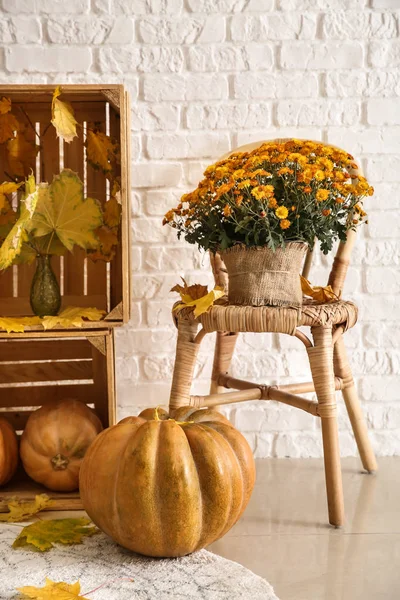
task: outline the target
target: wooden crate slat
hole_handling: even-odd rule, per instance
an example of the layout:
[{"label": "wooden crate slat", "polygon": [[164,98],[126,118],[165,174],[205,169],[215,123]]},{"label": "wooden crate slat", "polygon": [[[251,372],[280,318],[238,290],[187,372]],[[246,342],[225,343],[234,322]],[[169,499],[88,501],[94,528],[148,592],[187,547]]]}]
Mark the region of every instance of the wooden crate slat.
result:
[{"label": "wooden crate slat", "polygon": [[32,411],[24,411],[1,411],[0,415],[4,418],[13,426],[16,431],[20,431],[24,429],[26,425],[28,419]]},{"label": "wooden crate slat", "polygon": [[[84,271],[85,273],[84,265],[86,257],[86,252],[77,246],[72,253],[68,252],[64,255],[64,295],[84,295]],[[84,160],[83,137],[83,124],[84,118],[81,109],[75,110],[75,117],[78,121],[77,130],[77,137],[69,143],[64,143],[64,167],[69,168],[78,174],[81,180],[84,181]]]},{"label": "wooden crate slat", "polygon": [[5,361],[44,360],[62,360],[92,358],[91,345],[84,340],[66,340],[61,344],[57,343],[57,340],[51,341],[22,341],[18,343],[10,344],[4,340],[0,340],[0,362]]},{"label": "wooden crate slat", "polygon": [[[107,301],[107,264],[103,261],[98,261],[94,262],[89,257],[87,260],[87,291],[88,295],[93,294],[104,294]],[[100,201],[104,208],[107,197],[107,180],[103,172],[94,168],[87,162],[87,195],[95,198]],[[106,133],[106,106],[104,105],[103,110],[101,114],[91,114],[87,121],[87,128],[95,121],[101,132]]]},{"label": "wooden crate slat", "polygon": [[[60,400],[68,398],[74,398],[86,404],[94,404],[96,399],[96,388],[93,384],[61,385],[50,385],[8,388],[0,388],[0,407],[5,401],[1,399],[3,392],[6,397],[8,406],[15,408],[30,406],[40,406],[55,400]],[[0,410],[0,416],[3,414]]]},{"label": "wooden crate slat", "polygon": [[9,364],[0,363],[0,383],[18,383],[38,381],[55,381],[85,379],[91,379],[93,374],[91,361],[87,360],[82,360],[78,361],[65,362],[31,363],[17,364],[13,363]]}]

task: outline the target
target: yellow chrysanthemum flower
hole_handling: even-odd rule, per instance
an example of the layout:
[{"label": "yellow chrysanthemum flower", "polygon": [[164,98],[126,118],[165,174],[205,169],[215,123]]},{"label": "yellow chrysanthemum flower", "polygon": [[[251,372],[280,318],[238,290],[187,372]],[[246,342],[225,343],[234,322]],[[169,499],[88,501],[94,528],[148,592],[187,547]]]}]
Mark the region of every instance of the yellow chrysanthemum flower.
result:
[{"label": "yellow chrysanthemum flower", "polygon": [[238,188],[241,189],[245,189],[243,188],[248,187],[252,184],[251,183],[250,179],[245,179],[238,184]]},{"label": "yellow chrysanthemum flower", "polygon": [[326,200],[329,196],[330,192],[328,189],[320,188],[316,193],[316,200],[321,202],[322,201]]},{"label": "yellow chrysanthemum flower", "polygon": [[286,218],[288,215],[288,209],[284,206],[279,206],[275,211],[275,215],[280,219],[286,219]]}]

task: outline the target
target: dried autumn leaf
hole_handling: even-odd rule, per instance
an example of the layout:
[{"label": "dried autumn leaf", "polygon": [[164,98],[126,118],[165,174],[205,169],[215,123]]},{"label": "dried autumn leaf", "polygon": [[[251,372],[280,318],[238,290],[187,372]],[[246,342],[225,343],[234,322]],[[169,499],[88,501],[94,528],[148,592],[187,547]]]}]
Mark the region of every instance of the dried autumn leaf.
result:
[{"label": "dried autumn leaf", "polygon": [[22,185],[22,181],[21,183],[9,182],[5,182],[1,184],[0,185],[0,211],[4,210],[4,209],[7,205],[7,200],[6,195],[14,192],[18,190],[18,188]]},{"label": "dried autumn leaf", "polygon": [[0,329],[6,330],[8,334],[12,332],[20,333],[24,332],[26,326],[36,325],[40,325],[41,321],[39,317],[17,317],[13,318],[9,317],[0,317]]},{"label": "dried autumn leaf", "polygon": [[116,161],[118,153],[118,146],[111,138],[111,137],[102,132],[89,129],[87,133],[87,138],[85,144],[87,151],[87,161],[96,169],[100,169],[106,174],[112,171],[112,163]]},{"label": "dried autumn leaf", "polygon": [[80,518],[71,518],[52,520],[44,520],[36,522],[23,528],[13,544],[14,549],[22,547],[26,549],[37,550],[43,552],[50,550],[55,543],[67,544],[79,544],[83,542],[83,536],[90,536],[99,532],[89,519],[82,517]]},{"label": "dried autumn leaf", "polygon": [[223,286],[215,286],[214,289],[209,292],[207,287],[199,284],[195,284],[191,286],[187,285],[186,281],[182,278],[184,286],[178,284],[171,289],[171,291],[177,291],[181,296],[182,301],[175,306],[173,310],[177,313],[184,308],[190,307],[194,307],[194,317],[196,318],[207,311],[214,303],[217,300],[225,294]]},{"label": "dried autumn leaf", "polygon": [[19,129],[20,125],[18,121],[15,116],[11,112],[11,99],[3,97],[0,101],[0,144],[5,142],[10,139],[14,137],[14,133]]},{"label": "dried autumn leaf", "polygon": [[29,519],[32,516],[36,514],[45,508],[49,507],[52,503],[51,499],[46,494],[36,495],[36,496],[34,501],[26,501],[16,498],[12,499],[7,503],[9,512],[5,513],[0,513],[0,521],[13,523],[14,522],[18,522]]},{"label": "dried autumn leaf", "polygon": [[83,184],[78,175],[69,169],[64,169],[60,175],[55,177],[49,186],[40,188],[36,211],[28,226],[28,231],[37,237],[55,233],[64,246],[71,252],[75,244],[85,249],[95,248],[99,245],[94,232],[102,223],[102,215],[100,205],[95,199],[89,198],[84,199],[83,192]]},{"label": "dried autumn leaf", "polygon": [[50,579],[46,578],[44,587],[40,588],[33,586],[26,586],[16,589],[22,594],[22,598],[29,598],[35,600],[90,600],[80,595],[81,588],[79,580],[75,584],[70,584],[63,582],[54,582]]},{"label": "dried autumn leaf", "polygon": [[60,326],[68,328],[72,326],[75,327],[82,327],[85,319],[92,321],[99,321],[104,317],[105,311],[94,308],[66,307],[58,316],[45,316],[41,322],[45,330],[51,329],[55,327]]},{"label": "dried autumn leaf", "polygon": [[118,227],[121,219],[121,207],[116,197],[112,197],[105,205],[103,217],[104,222],[109,228],[113,228]]},{"label": "dried autumn leaf", "polygon": [[106,262],[110,262],[114,258],[117,244],[118,245],[119,240],[118,239],[118,228],[111,229],[105,226],[102,226],[95,231],[99,241],[99,245],[97,249],[93,251],[88,252],[88,255],[92,261],[102,260]]},{"label": "dried autumn leaf", "polygon": [[13,209],[10,203],[7,200],[2,210],[0,210],[0,245],[5,238],[6,238],[17,218],[17,213]]},{"label": "dried autumn leaf", "polygon": [[51,122],[55,128],[58,137],[62,137],[68,144],[70,142],[77,136],[76,129],[77,122],[75,118],[73,109],[70,103],[58,99],[62,92],[60,86],[57,86],[53,94],[52,103],[52,118]]},{"label": "dried autumn leaf", "polygon": [[313,287],[307,279],[300,275],[301,282],[301,286],[303,294],[312,298],[320,303],[325,303],[334,302],[338,300],[338,296],[334,293],[332,287],[329,285],[324,287],[318,286]]},{"label": "dried autumn leaf", "polygon": [[181,277],[184,285],[183,286],[179,284],[175,285],[170,291],[179,293],[183,302],[189,302],[195,300],[204,296],[208,291],[208,287],[204,285],[198,284],[194,284],[189,286],[183,277]]},{"label": "dried autumn leaf", "polygon": [[0,101],[0,115],[5,114],[11,111],[11,99],[9,98],[3,97]]},{"label": "dried autumn leaf", "polygon": [[7,155],[8,169],[13,176],[26,177],[33,168],[34,168],[37,154],[40,149],[35,143],[27,140],[23,131],[18,131],[17,135],[7,142]]}]

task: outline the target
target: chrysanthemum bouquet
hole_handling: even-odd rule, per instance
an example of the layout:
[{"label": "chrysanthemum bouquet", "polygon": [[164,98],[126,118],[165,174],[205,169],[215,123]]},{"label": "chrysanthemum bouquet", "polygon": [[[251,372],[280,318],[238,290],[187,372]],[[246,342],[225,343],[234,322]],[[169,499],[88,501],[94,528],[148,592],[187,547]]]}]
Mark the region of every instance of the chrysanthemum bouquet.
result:
[{"label": "chrysanthemum bouquet", "polygon": [[178,237],[183,236],[188,242],[213,251],[224,250],[238,244],[248,246],[267,246],[273,250],[289,241],[302,241],[312,247],[315,239],[319,239],[323,253],[328,253],[336,239],[344,240],[346,231],[364,220],[367,214],[363,211],[361,201],[365,196],[372,195],[374,190],[362,176],[355,174],[357,167],[352,156],[344,151],[321,143],[293,139],[283,143],[267,142],[251,152],[237,152],[207,168],[204,178],[193,192],[183,195],[180,204],[166,214],[163,222],[177,229]]}]

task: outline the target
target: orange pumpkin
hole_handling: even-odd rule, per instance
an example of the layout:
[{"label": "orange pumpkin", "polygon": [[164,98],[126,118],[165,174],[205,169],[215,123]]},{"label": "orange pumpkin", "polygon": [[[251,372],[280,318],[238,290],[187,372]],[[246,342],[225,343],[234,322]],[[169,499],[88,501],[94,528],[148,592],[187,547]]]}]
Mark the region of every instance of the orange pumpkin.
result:
[{"label": "orange pumpkin", "polygon": [[72,491],[78,488],[79,482],[79,472],[83,458],[88,448],[102,428],[101,422],[94,412],[83,403],[74,399],[67,399],[53,402],[44,406],[32,413],[28,420],[21,439],[20,454],[25,471],[34,480],[52,490],[59,491]]},{"label": "orange pumpkin", "polygon": [[176,411],[172,420],[163,410],[147,409],[137,417],[128,417],[99,435],[87,452],[80,473],[80,494],[85,509],[94,523],[117,542],[126,548],[145,555],[159,557],[171,557],[182,556],[204,547],[224,535],[241,516],[250,498],[255,480],[255,469],[253,455],[245,438],[218,412],[211,410],[198,410],[184,406]]},{"label": "orange pumpkin", "polygon": [[18,463],[18,446],[17,437],[13,427],[6,419],[0,417],[0,485],[4,485],[9,481],[16,471]]}]

